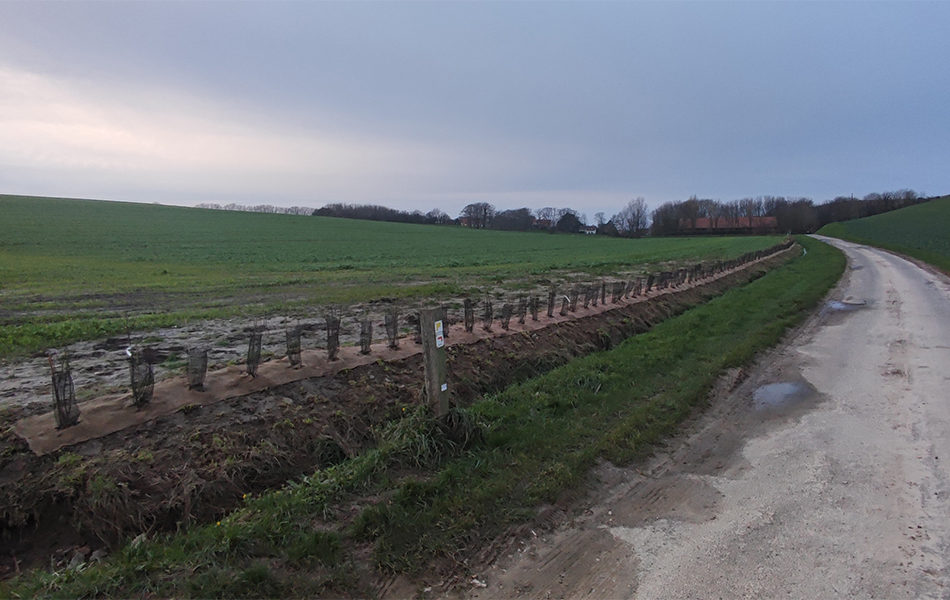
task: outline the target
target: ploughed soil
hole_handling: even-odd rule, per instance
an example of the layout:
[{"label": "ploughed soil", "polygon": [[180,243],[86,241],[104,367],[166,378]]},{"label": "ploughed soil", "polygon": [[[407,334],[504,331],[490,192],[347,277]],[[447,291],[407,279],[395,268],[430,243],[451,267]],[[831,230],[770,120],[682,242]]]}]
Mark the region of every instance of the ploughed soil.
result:
[{"label": "ploughed soil", "polygon": [[[420,354],[397,360],[373,362],[325,376],[304,379],[262,391],[205,405],[189,405],[178,412],[39,457],[12,430],[16,420],[33,412],[28,407],[10,408],[0,419],[0,578],[34,566],[63,567],[73,556],[108,549],[143,532],[172,531],[192,523],[213,521],[240,505],[243,495],[278,487],[291,479],[340,462],[375,445],[374,430],[423,401],[424,368]],[[768,268],[794,255],[794,248],[716,278],[650,298],[617,304],[609,310],[553,323],[547,327],[448,346],[449,368],[456,403],[464,406],[489,393],[547,371],[580,356],[611,347],[733,287],[761,276]]]}]

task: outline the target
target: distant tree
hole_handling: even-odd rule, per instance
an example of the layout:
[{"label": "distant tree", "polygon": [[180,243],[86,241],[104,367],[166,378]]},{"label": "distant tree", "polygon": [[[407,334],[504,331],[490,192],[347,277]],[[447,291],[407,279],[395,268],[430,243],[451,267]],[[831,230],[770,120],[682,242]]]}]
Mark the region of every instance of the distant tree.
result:
[{"label": "distant tree", "polygon": [[654,235],[672,235],[677,233],[679,229],[680,214],[677,205],[672,202],[666,202],[657,207],[652,213],[652,223],[651,230]]},{"label": "distant tree", "polygon": [[606,223],[606,216],[604,212],[597,212],[594,216],[596,226],[601,227]]},{"label": "distant tree", "polygon": [[452,220],[450,216],[443,211],[437,208],[429,211],[425,216],[427,222],[434,224],[446,224],[451,223]]},{"label": "distant tree", "polygon": [[530,229],[534,219],[529,208],[521,208],[519,209],[502,211],[496,214],[494,218],[492,228],[503,230],[511,230],[526,231]]},{"label": "distant tree", "polygon": [[536,218],[540,221],[546,221],[549,223],[548,227],[552,229],[557,220],[557,212],[555,208],[551,207],[544,207],[537,210],[535,214],[536,214]]},{"label": "distant tree", "polygon": [[597,227],[597,235],[604,235],[614,237],[621,235],[618,229],[615,225],[613,221],[609,221],[603,224],[602,224]]},{"label": "distant tree", "polygon": [[567,212],[561,216],[557,222],[555,229],[560,232],[569,233],[577,233],[583,225],[575,213],[571,212]]},{"label": "distant tree", "polygon": [[479,202],[470,204],[464,207],[460,215],[461,218],[468,219],[471,227],[482,229],[490,226],[495,216],[495,207],[489,203],[483,202]]},{"label": "distant tree", "polygon": [[643,197],[638,197],[630,202],[617,214],[610,220],[621,234],[634,237],[638,237],[642,235],[646,232],[648,225],[648,213],[646,201]]}]

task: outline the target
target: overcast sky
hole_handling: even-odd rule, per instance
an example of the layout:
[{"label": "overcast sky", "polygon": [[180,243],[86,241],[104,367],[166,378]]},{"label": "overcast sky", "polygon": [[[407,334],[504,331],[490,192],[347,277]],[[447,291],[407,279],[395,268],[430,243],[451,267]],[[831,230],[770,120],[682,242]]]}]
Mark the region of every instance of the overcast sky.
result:
[{"label": "overcast sky", "polygon": [[741,3],[539,2],[292,2],[41,3],[0,1],[0,193],[68,196],[191,205],[203,202],[320,206],[329,202],[375,203],[403,209],[442,209],[454,216],[470,201],[487,201],[499,208],[569,206],[587,214],[617,212],[631,197],[644,196],[651,206],[695,195],[723,200],[760,195],[808,196],[819,202],[840,195],[909,188],[930,194],[950,194],[950,2]]}]

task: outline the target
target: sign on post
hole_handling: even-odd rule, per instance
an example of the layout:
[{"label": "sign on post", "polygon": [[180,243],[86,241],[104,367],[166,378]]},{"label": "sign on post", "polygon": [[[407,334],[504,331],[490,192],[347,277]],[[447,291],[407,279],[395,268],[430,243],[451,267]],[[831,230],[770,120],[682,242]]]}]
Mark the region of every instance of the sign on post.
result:
[{"label": "sign on post", "polygon": [[449,407],[449,400],[447,378],[447,361],[446,354],[442,309],[434,309],[424,309],[420,311],[420,321],[422,336],[422,341],[428,403],[437,417],[447,414]]}]

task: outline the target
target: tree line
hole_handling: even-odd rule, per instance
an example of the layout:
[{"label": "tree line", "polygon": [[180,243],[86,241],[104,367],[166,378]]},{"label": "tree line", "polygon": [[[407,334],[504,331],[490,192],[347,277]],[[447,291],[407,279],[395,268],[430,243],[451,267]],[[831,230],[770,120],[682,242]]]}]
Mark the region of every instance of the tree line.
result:
[{"label": "tree line", "polygon": [[310,215],[314,212],[314,208],[297,206],[289,207],[282,207],[270,205],[244,205],[233,203],[223,205],[216,203],[202,203],[195,206],[199,208],[214,210],[221,210],[275,214],[304,215]]},{"label": "tree line", "polygon": [[[603,212],[596,213],[590,226],[585,215],[572,208],[545,207],[533,210],[526,207],[500,210],[488,202],[477,202],[466,205],[456,219],[437,208],[427,212],[398,210],[379,205],[332,203],[315,210],[304,207],[277,207],[269,205],[199,204],[198,208],[332,217],[419,224],[455,225],[481,229],[520,231],[537,230],[555,232],[576,233],[587,227],[594,228],[599,235],[633,237],[693,234],[754,229],[753,223],[766,222],[757,219],[768,216],[767,229],[771,232],[811,233],[828,223],[875,215],[925,201],[914,190],[904,189],[895,191],[868,194],[862,198],[839,196],[828,202],[817,204],[810,198],[774,196],[749,197],[731,201],[704,199],[693,196],[684,201],[666,202],[650,212],[644,197],[638,197],[630,201],[617,213],[609,217]],[[733,228],[720,226],[724,223],[737,225]],[[699,227],[700,222],[707,224],[707,228]],[[710,222],[720,227],[709,227]]]},{"label": "tree line", "polygon": [[839,196],[826,203],[816,204],[811,199],[802,197],[762,196],[725,202],[709,199],[700,199],[694,196],[685,201],[664,203],[652,212],[651,235],[672,235],[704,232],[695,225],[701,218],[712,222],[736,223],[745,218],[750,227],[756,217],[774,217],[775,232],[812,233],[827,223],[875,215],[925,201],[912,190],[907,189],[890,192],[872,193],[860,198],[849,196]]}]

